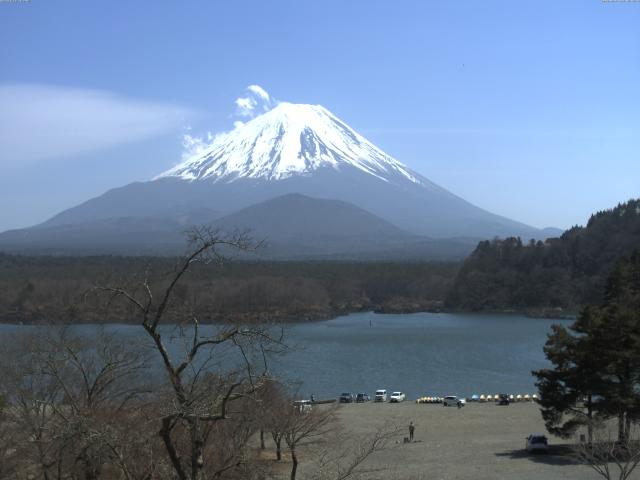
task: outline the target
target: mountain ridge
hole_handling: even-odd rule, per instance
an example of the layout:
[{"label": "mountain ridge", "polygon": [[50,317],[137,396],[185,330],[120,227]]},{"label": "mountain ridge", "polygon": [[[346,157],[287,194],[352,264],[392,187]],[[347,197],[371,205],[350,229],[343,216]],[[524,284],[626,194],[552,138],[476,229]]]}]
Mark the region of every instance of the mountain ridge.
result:
[{"label": "mountain ridge", "polygon": [[[414,236],[425,237],[443,242],[451,238],[504,238],[515,235],[525,238],[544,238],[551,233],[484,210],[441,187],[385,153],[323,107],[283,103],[244,124],[214,138],[210,144],[200,148],[181,163],[146,182],[136,182],[110,190],[99,196],[59,213],[41,224],[24,230],[25,234],[54,227],[71,234],[73,225],[112,225],[115,219],[129,219],[119,225],[131,225],[131,235],[141,233],[133,220],[155,225],[163,219],[169,224],[177,223],[184,226],[210,222],[256,204],[289,194],[300,194],[319,199],[333,199],[351,204]],[[16,232],[0,236],[0,247],[8,237],[16,239]]]},{"label": "mountain ridge", "polygon": [[[213,228],[228,232],[246,230],[253,239],[264,244],[258,256],[265,259],[342,259],[346,260],[405,259],[458,260],[470,253],[478,239],[455,239],[439,241],[405,232],[386,221],[354,205],[339,200],[314,198],[298,194],[288,194],[255,204],[225,216],[218,216],[216,211],[206,210],[198,213],[208,221],[202,222]],[[172,255],[185,248],[185,233],[193,222],[178,215],[171,219],[161,218],[120,218],[102,219],[76,224],[64,224],[4,232],[0,236],[0,245],[11,252],[95,255],[99,253]],[[199,217],[188,217],[195,220]]]}]

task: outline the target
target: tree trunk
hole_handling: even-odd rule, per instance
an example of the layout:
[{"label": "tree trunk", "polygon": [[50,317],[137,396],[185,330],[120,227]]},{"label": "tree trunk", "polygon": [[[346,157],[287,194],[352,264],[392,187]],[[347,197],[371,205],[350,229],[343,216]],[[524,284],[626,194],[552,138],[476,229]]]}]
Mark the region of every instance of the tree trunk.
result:
[{"label": "tree trunk", "polygon": [[631,419],[628,412],[627,412],[625,420],[625,442],[629,442],[631,433]]},{"label": "tree trunk", "polygon": [[588,422],[587,426],[588,434],[588,444],[592,446],[593,438],[593,413],[592,400],[592,396],[590,393],[588,396],[587,410]]},{"label": "tree trunk", "polygon": [[203,448],[203,442],[201,438],[197,419],[190,422],[191,446],[191,480],[201,480],[203,477],[202,473],[204,465]]},{"label": "tree trunk", "polygon": [[263,450],[266,448],[265,445],[264,435],[264,431],[261,427],[260,432],[260,449]]},{"label": "tree trunk", "polygon": [[94,466],[92,461],[88,457],[84,457],[80,460],[84,465],[83,471],[84,475],[84,480],[96,480],[99,478],[99,474],[98,469]]},{"label": "tree trunk", "polygon": [[276,451],[277,461],[281,461],[282,459],[281,446],[282,436],[281,434],[272,432],[272,436],[275,444],[276,446]]},{"label": "tree trunk", "polygon": [[625,439],[625,416],[624,412],[620,412],[618,415],[618,441],[622,443]]},{"label": "tree trunk", "polygon": [[182,466],[181,460],[176,450],[171,437],[171,420],[165,417],[162,421],[162,427],[159,434],[163,441],[173,467],[179,480],[188,480],[187,476]]},{"label": "tree trunk", "polygon": [[290,452],[291,452],[292,467],[291,472],[290,480],[295,480],[298,466],[298,460],[295,448],[291,448]]}]

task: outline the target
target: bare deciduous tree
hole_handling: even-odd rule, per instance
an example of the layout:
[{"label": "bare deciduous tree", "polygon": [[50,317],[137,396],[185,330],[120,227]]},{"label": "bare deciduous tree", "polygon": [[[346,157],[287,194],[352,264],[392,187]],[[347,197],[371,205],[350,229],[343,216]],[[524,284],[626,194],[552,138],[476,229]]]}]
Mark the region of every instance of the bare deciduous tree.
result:
[{"label": "bare deciduous tree", "polygon": [[373,454],[387,448],[390,443],[397,441],[402,431],[399,427],[390,424],[386,424],[375,430],[373,434],[362,437],[349,435],[338,431],[333,440],[328,441],[321,454],[316,461],[315,473],[309,478],[313,480],[345,480],[374,479],[376,474],[380,475],[384,478],[388,477],[385,468],[377,467],[367,467],[366,462]]},{"label": "bare deciduous tree", "polygon": [[2,353],[3,365],[1,388],[7,399],[9,421],[14,427],[13,445],[21,459],[20,466],[22,471],[16,473],[16,478],[35,470],[44,480],[67,478],[91,480],[99,478],[105,471],[118,472],[119,476],[128,480],[147,478],[148,470],[130,469],[130,465],[143,463],[143,456],[132,458],[124,419],[136,414],[147,389],[143,377],[147,365],[144,353],[103,332],[90,338],[74,333],[67,329],[51,329],[45,332],[20,336],[7,343]]},{"label": "bare deciduous tree", "polygon": [[315,408],[310,411],[298,407],[294,407],[292,400],[289,404],[289,413],[285,418],[285,422],[282,429],[283,434],[283,438],[288,448],[292,464],[291,468],[290,479],[295,480],[297,474],[299,463],[299,454],[298,449],[304,445],[323,443],[324,439],[335,425],[335,415],[336,407],[332,405],[321,408]]},{"label": "bare deciduous tree", "polygon": [[14,422],[9,412],[9,407],[4,396],[0,393],[0,479],[15,477],[18,461],[17,450],[14,441],[16,431]]},{"label": "bare deciduous tree", "polygon": [[316,405],[310,410],[294,402],[292,397],[279,396],[278,401],[273,402],[268,412],[269,423],[278,453],[280,449],[279,444],[283,439],[288,449],[291,461],[290,479],[295,480],[299,472],[301,450],[310,460],[310,465],[305,470],[305,477],[314,480],[326,480],[371,479],[375,473],[381,473],[383,469],[376,467],[366,467],[365,462],[372,454],[385,448],[399,437],[400,431],[398,427],[386,424],[375,430],[372,434],[357,436],[351,435],[342,428],[337,413],[339,408],[336,404],[326,405]]},{"label": "bare deciduous tree", "polygon": [[598,423],[592,426],[593,440],[588,442],[580,441],[574,445],[574,452],[579,460],[590,467],[601,476],[608,480],[616,479],[621,480],[628,480],[640,462],[640,437],[637,430],[630,427],[628,435],[621,442],[617,437],[617,433],[610,431],[605,423]]},{"label": "bare deciduous tree", "polygon": [[[191,251],[168,277],[164,286],[155,291],[147,276],[135,287],[130,289],[122,286],[98,286],[98,290],[110,293],[110,300],[123,299],[134,307],[143,328],[153,343],[155,351],[159,354],[168,383],[159,420],[159,432],[175,475],[181,480],[197,480],[219,476],[243,464],[243,449],[236,449],[232,459],[220,452],[220,444],[215,438],[222,428],[218,423],[229,419],[242,410],[233,407],[252,397],[266,378],[266,368],[256,369],[255,354],[263,354],[275,344],[279,346],[281,338],[273,338],[266,329],[227,325],[212,327],[213,332],[205,335],[195,310],[175,301],[180,282],[198,262],[224,261],[228,249],[247,251],[256,247],[244,233],[225,236],[214,230],[203,228],[190,231]],[[177,324],[173,329],[162,325],[166,319]],[[184,348],[183,352],[169,351],[181,342]],[[247,438],[252,431],[246,431],[240,438]]]},{"label": "bare deciduous tree", "polygon": [[263,383],[257,392],[255,407],[253,410],[255,421],[259,429],[259,434],[260,450],[266,450],[265,434],[270,434],[276,446],[276,457],[279,462],[282,458],[281,452],[282,434],[283,412],[286,412],[289,401],[289,397],[286,392],[285,386],[274,378],[267,378]]},{"label": "bare deciduous tree", "polygon": [[309,469],[310,478],[343,480],[371,475],[375,470],[364,468],[365,460],[389,441],[393,432],[383,429],[369,438],[327,443],[337,428],[334,406],[315,407],[311,412],[295,407],[285,388],[268,376],[267,359],[270,353],[283,350],[281,330],[237,325],[201,325],[198,304],[181,282],[200,262],[223,261],[229,249],[249,250],[254,246],[245,234],[223,236],[207,228],[191,232],[192,250],[170,273],[154,280],[148,272],[132,284],[117,282],[92,288],[90,293],[107,294],[107,304],[137,314],[146,342],[130,345],[118,336],[99,331],[88,335],[75,327],[51,329],[2,343],[0,367],[0,397],[6,400],[0,407],[0,441],[10,437],[11,442],[0,442],[0,477],[23,480],[37,477],[47,480],[147,480],[169,478],[183,480],[267,478],[268,467],[249,443],[260,432],[272,432],[280,460],[283,441],[291,457],[291,479],[297,479],[301,448],[317,464]]}]

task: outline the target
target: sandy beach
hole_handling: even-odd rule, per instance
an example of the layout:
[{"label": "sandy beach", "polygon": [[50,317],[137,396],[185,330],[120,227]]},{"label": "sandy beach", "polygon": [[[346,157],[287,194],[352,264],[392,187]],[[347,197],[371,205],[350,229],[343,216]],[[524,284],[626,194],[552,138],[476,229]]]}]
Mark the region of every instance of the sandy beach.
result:
[{"label": "sandy beach", "polygon": [[[601,478],[587,466],[577,464],[569,454],[566,441],[549,435],[550,452],[546,454],[529,454],[524,449],[526,436],[531,433],[544,433],[545,429],[537,405],[533,403],[516,403],[506,406],[471,403],[461,409],[434,404],[416,404],[412,400],[396,404],[382,403],[350,404],[340,406],[338,414],[344,428],[349,434],[370,435],[385,422],[407,427],[405,434],[408,438],[408,426],[411,421],[415,424],[415,437],[413,443],[404,443],[401,439],[384,450],[377,452],[367,460],[367,467],[384,467],[389,470],[375,478],[398,479],[449,479],[453,480],[506,479],[518,480],[537,479],[551,480],[578,479],[587,480]],[[303,459],[299,478],[305,478],[305,463]],[[631,478],[640,478],[640,470]],[[312,453],[308,451],[302,455],[307,457]]]}]

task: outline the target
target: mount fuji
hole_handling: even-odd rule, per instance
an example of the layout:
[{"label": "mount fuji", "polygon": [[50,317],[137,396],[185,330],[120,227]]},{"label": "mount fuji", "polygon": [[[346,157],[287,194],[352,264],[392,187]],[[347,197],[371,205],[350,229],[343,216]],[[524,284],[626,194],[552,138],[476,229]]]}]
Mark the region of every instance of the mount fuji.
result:
[{"label": "mount fuji", "polygon": [[353,168],[385,182],[392,181],[397,176],[414,183],[421,184],[419,177],[404,165],[390,157],[357,133],[323,107],[316,105],[281,103],[277,107],[228,133],[218,136],[208,148],[156,178],[178,178],[189,181],[194,180],[231,181],[241,178],[271,180],[277,181],[296,176],[309,176],[319,169],[330,167],[337,171],[346,168]]},{"label": "mount fuji", "polygon": [[[110,251],[121,250],[153,251],[172,248],[181,243],[181,231],[193,224],[210,223],[228,228],[252,228],[257,234],[266,233],[275,244],[297,246],[300,252],[322,237],[331,237],[331,249],[323,249],[323,255],[362,251],[375,244],[373,251],[397,251],[421,245],[421,252],[429,252],[430,245],[441,253],[443,244],[467,246],[450,250],[462,255],[479,239],[517,235],[526,238],[544,238],[558,232],[537,229],[481,209],[432,182],[382,151],[321,105],[281,103],[269,111],[216,137],[177,165],[147,182],[138,182],[114,189],[67,210],[34,227],[0,233],[0,248]],[[306,225],[305,229],[289,227],[268,229],[264,221],[266,212],[280,224],[286,222]],[[348,218],[360,226],[356,236],[352,230]],[[290,232],[284,243],[280,237],[283,231]],[[315,232],[315,241],[306,232]],[[330,221],[341,217],[341,222]]]}]

